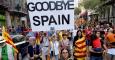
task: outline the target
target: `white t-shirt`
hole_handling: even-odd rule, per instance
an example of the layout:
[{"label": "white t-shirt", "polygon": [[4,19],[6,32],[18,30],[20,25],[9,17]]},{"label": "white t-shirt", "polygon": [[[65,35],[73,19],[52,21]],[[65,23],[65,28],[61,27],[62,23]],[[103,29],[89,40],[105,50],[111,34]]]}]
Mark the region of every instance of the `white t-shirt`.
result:
[{"label": "white t-shirt", "polygon": [[47,37],[43,37],[43,46],[49,46],[49,41]]},{"label": "white t-shirt", "polygon": [[109,48],[107,53],[113,55],[115,55],[115,48],[111,48],[110,50]]},{"label": "white t-shirt", "polygon": [[48,55],[49,51],[48,53],[48,47],[50,43],[49,42],[48,38],[47,37],[43,37],[43,41],[42,46],[43,47],[42,50],[44,55]]},{"label": "white t-shirt", "polygon": [[77,30],[73,30],[72,35],[73,37],[76,36]]},{"label": "white t-shirt", "polygon": [[54,49],[55,55],[58,55],[59,53],[59,42],[58,41],[54,41]]}]

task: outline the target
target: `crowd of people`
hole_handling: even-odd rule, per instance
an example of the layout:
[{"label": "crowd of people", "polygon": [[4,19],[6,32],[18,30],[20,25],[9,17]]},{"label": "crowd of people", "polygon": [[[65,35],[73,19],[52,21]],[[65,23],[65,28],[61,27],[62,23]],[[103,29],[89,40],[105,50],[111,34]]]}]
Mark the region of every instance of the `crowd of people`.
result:
[{"label": "crowd of people", "polygon": [[[71,54],[72,48],[71,49],[72,45],[71,42],[72,44],[72,36],[69,34],[72,34],[68,31],[55,31],[57,32],[53,31],[49,31],[51,32],[41,32],[37,33],[39,32],[33,34],[31,33],[27,35],[29,39],[28,41],[29,41],[32,46],[33,44],[33,46],[38,45],[39,47],[37,51],[38,51],[40,52],[38,53],[39,57],[38,59],[47,60],[65,60],[72,59],[71,55],[73,54]],[[29,55],[31,59],[34,59],[34,55],[30,55],[32,54],[30,53],[31,51],[32,53],[31,49],[28,50],[30,51],[29,53],[28,51]],[[37,37],[39,41],[36,41],[36,39]],[[32,41],[34,41],[34,45],[33,43]],[[34,35],[39,35],[37,36]],[[40,54],[39,56],[40,53],[41,55]]]},{"label": "crowd of people", "polygon": [[[92,27],[93,26],[87,26],[83,29],[82,30],[78,30],[76,36],[75,36],[73,44],[75,45],[73,45],[74,47],[74,55],[73,53],[74,57],[74,60],[86,60],[84,59],[91,60],[109,60],[111,58],[113,60],[115,60],[109,56],[112,56],[110,55],[114,56],[114,52],[110,51],[113,53],[109,53],[109,52],[111,49],[115,50],[114,48],[115,36],[115,28],[113,24],[113,26],[110,24],[99,24]],[[89,59],[87,58],[85,57],[89,57]]]},{"label": "crowd of people", "polygon": [[[82,28],[80,28],[80,27],[76,29],[77,30],[73,32],[72,30],[65,30],[55,31],[55,30],[43,32],[44,31],[38,32],[32,32],[31,30],[25,35],[26,39],[26,40],[28,44],[27,50],[25,50],[27,53],[26,58],[28,58],[28,60],[106,60],[104,59],[109,60],[112,54],[112,57],[115,54],[113,54],[108,53],[108,51],[115,48],[115,25],[107,24],[98,24],[94,26],[89,25],[88,27],[87,25]],[[19,28],[15,29],[17,33],[21,33],[22,31],[20,26],[20,28],[18,27]],[[0,43],[0,47],[2,48],[4,44],[3,45],[1,41]],[[2,53],[3,51],[0,50]],[[15,56],[13,57],[17,58]],[[12,54],[14,55],[16,54]],[[23,60],[23,58],[21,59]],[[14,60],[16,60],[15,58]]]},{"label": "crowd of people", "polygon": [[[107,59],[111,58],[109,56],[111,55],[106,55],[110,53],[108,53],[108,49],[114,48],[115,38],[115,28],[109,24],[99,24],[101,25],[97,25],[93,27],[91,26],[86,26],[86,27],[82,29],[83,28],[78,28],[76,32],[76,34],[74,37],[74,33],[70,30],[55,31],[45,32],[38,32],[40,33],[36,34],[40,36],[40,41],[38,45],[39,45],[41,50],[38,50],[42,52],[41,54],[42,56],[40,57],[44,60],[61,60],[59,59],[68,60],[89,60],[87,59],[94,60],[102,60],[106,58]],[[68,52],[66,57],[66,55],[63,55],[67,53],[63,53],[63,50]]]}]

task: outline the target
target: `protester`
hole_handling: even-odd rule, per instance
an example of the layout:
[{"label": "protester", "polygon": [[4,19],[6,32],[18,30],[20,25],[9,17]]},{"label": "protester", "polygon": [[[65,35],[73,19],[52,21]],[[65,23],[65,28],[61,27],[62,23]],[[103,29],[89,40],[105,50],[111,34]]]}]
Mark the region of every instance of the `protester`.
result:
[{"label": "protester", "polygon": [[42,56],[43,60],[48,60],[50,57],[50,45],[49,38],[47,34],[48,33],[44,33],[42,37]]},{"label": "protester", "polygon": [[41,60],[40,55],[40,46],[36,44],[35,37],[30,37],[29,40],[30,45],[28,46],[28,50],[29,60],[39,60],[37,59]]},{"label": "protester", "polygon": [[62,31],[59,31],[58,36],[60,41],[62,41],[63,37],[62,35],[63,35]]},{"label": "protester", "polygon": [[59,50],[60,52],[59,42],[57,38],[57,36],[52,36],[55,38],[53,39],[54,41],[53,45],[54,43],[54,54],[55,52],[54,56],[55,60],[59,60]]},{"label": "protester", "polygon": [[89,46],[91,38],[90,35],[91,37],[92,31],[92,30],[90,26],[89,26],[85,29],[86,37],[86,44]]},{"label": "protester", "polygon": [[22,30],[20,25],[18,25],[16,29],[16,31],[18,34],[22,33]]},{"label": "protester", "polygon": [[15,35],[16,33],[15,29],[16,30],[13,25],[10,33],[12,34],[10,35]]},{"label": "protester", "polygon": [[108,44],[115,45],[115,33],[114,35],[113,30],[114,29],[110,28],[107,34],[106,39],[108,42]]},{"label": "protester", "polygon": [[69,50],[70,49],[65,48],[61,50],[61,56],[59,60],[70,60],[70,55],[71,57]]},{"label": "protester", "polygon": [[54,38],[53,40],[54,37],[55,36],[51,37],[49,37],[50,43],[50,59],[53,60],[54,60]]},{"label": "protester", "polygon": [[13,27],[9,26],[8,25],[7,30],[10,34],[12,30],[12,28]]},{"label": "protester", "polygon": [[101,40],[102,38],[100,36],[100,31],[94,31],[94,32],[91,36],[91,42],[89,47],[90,55],[90,60],[103,60],[103,52],[107,52],[107,48],[103,41]]},{"label": "protester", "polygon": [[108,59],[114,60],[113,56],[115,55],[114,50],[115,52],[115,34],[113,33],[113,29],[111,27],[108,31],[107,35],[106,36],[107,43],[108,47],[108,53],[107,51],[108,55]]},{"label": "protester", "polygon": [[3,39],[0,35],[0,60],[17,60],[17,54],[14,50],[14,48],[10,45],[6,43],[5,44],[5,40],[4,42]]},{"label": "protester", "polygon": [[74,50],[74,53],[73,51],[74,56],[74,60],[85,60],[86,54],[86,42],[85,37],[86,36],[82,35],[82,31],[80,30],[78,30],[76,36],[74,38],[74,43],[73,41],[74,48],[73,46]]},{"label": "protester", "polygon": [[61,46],[62,50],[64,48],[69,48],[70,42],[68,38],[67,39],[67,34],[63,34],[63,36],[62,34],[63,38],[61,42]]}]

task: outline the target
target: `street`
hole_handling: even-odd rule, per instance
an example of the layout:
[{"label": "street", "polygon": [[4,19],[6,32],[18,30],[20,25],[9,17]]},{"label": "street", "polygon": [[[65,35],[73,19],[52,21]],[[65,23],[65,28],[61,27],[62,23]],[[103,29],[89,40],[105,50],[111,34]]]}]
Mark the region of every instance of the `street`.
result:
[{"label": "street", "polygon": [[0,0],[0,60],[115,60],[115,0]]}]

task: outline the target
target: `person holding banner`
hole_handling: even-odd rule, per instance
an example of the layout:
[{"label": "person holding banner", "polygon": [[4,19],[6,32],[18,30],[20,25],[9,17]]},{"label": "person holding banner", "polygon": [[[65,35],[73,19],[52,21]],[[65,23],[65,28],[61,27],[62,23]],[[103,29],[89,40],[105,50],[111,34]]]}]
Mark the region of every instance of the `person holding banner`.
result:
[{"label": "person holding banner", "polygon": [[3,40],[3,39],[0,35],[0,60],[17,60],[17,54],[12,46],[5,42],[5,40]]}]

